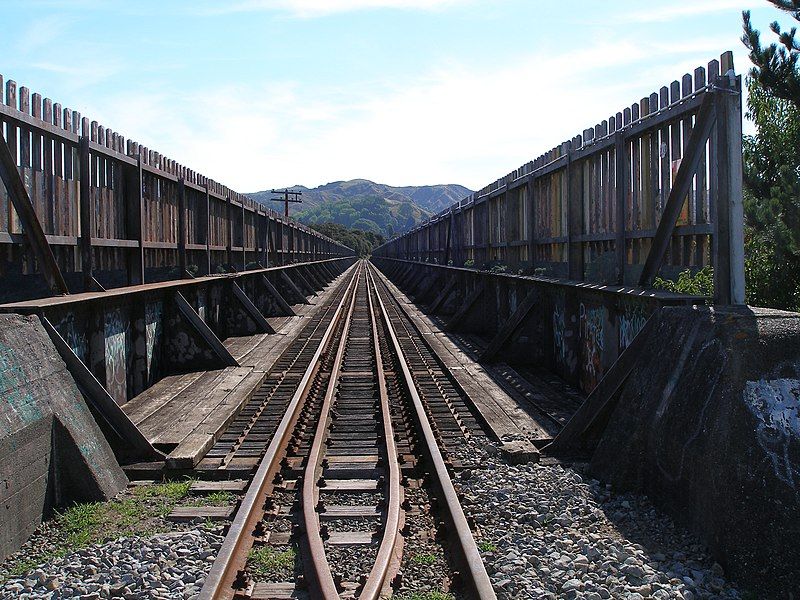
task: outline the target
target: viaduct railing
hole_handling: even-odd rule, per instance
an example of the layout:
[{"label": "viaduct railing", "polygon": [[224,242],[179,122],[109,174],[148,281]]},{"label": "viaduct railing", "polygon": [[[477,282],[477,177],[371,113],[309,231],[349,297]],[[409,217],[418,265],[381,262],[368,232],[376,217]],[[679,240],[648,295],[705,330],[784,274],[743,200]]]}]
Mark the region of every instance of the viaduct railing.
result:
[{"label": "viaduct railing", "polygon": [[[285,218],[245,196],[56,103],[0,77],[0,133],[8,144],[0,162],[0,247],[4,256],[0,263],[0,301],[21,300],[56,293],[85,291],[168,280],[351,255],[353,251],[302,225]],[[14,192],[15,166],[33,211]]]},{"label": "viaduct railing", "polygon": [[487,267],[500,263],[515,271],[586,282],[650,288],[656,276],[671,278],[684,269],[696,270],[710,264],[714,271],[714,301],[719,304],[744,304],[741,113],[741,77],[734,73],[732,53],[728,53],[663,88],[512,172],[374,251],[376,256],[459,266]]}]

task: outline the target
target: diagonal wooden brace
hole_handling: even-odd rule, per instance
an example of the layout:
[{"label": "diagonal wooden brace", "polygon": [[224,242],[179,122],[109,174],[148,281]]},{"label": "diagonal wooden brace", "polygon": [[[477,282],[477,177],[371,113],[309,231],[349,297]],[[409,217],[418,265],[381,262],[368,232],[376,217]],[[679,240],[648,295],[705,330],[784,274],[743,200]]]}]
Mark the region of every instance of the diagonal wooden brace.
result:
[{"label": "diagonal wooden brace", "polygon": [[540,296],[541,295],[532,289],[503,324],[480,356],[480,361],[491,361],[507,341],[524,321],[534,306],[538,303]]},{"label": "diagonal wooden brace", "polygon": [[69,291],[47,240],[29,196],[7,143],[0,133],[0,176],[8,192],[9,196],[22,224],[25,235],[32,248],[47,283],[53,293],[67,295]]},{"label": "diagonal wooden brace", "polygon": [[210,328],[197,313],[180,292],[176,292],[174,296],[177,307],[182,315],[211,348],[225,366],[239,366],[238,362],[230,353],[224,345]]},{"label": "diagonal wooden brace", "polygon": [[295,295],[298,301],[303,304],[311,304],[303,293],[287,274],[285,269],[280,269],[280,276],[284,282]]},{"label": "diagonal wooden brace", "polygon": [[694,127],[667,201],[665,205],[649,252],[639,280],[639,287],[650,287],[661,267],[682,207],[689,192],[692,181],[701,159],[704,154],[706,142],[711,134],[716,118],[714,99],[714,93],[706,93],[701,104]]},{"label": "diagonal wooden brace", "polygon": [[240,303],[250,318],[254,321],[261,331],[263,333],[274,334],[275,331],[263,315],[237,283],[232,281],[232,289],[235,297]]},{"label": "diagonal wooden brace", "polygon": [[461,306],[457,310],[455,314],[451,318],[446,325],[445,330],[451,332],[455,331],[458,326],[481,296],[482,296],[485,288],[485,284],[482,280],[465,299]]},{"label": "diagonal wooden brace", "polygon": [[76,354],[46,317],[40,314],[40,319],[51,340],[70,373],[82,390],[88,401],[95,410],[96,414],[100,416],[121,440],[127,444],[133,456],[143,461],[156,461],[164,459],[164,455],[154,448],[145,436],[130,419]]},{"label": "diagonal wooden brace", "polygon": [[267,291],[275,300],[283,312],[288,316],[296,316],[296,314],[286,300],[269,280],[266,276],[262,275],[262,283]]}]

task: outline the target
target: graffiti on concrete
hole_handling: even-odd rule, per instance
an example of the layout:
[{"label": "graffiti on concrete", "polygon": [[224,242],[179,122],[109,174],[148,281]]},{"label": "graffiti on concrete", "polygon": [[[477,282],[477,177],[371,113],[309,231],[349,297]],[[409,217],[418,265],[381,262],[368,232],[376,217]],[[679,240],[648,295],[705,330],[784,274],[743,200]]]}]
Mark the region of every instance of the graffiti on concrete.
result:
[{"label": "graffiti on concrete", "polygon": [[745,403],[757,421],[756,435],[759,445],[769,458],[777,478],[795,489],[800,481],[800,470],[793,458],[793,450],[800,442],[800,379],[786,379],[748,381],[744,390]]},{"label": "graffiti on concrete", "polygon": [[594,307],[581,303],[579,308],[580,330],[580,335],[582,351],[581,370],[581,384],[584,391],[589,392],[597,385],[603,373],[602,360],[604,348],[604,325],[606,309],[601,306]]},{"label": "graffiti on concrete", "polygon": [[76,321],[73,312],[68,312],[64,317],[54,324],[54,327],[80,360],[86,364],[89,352],[88,343],[85,334],[76,327]]},{"label": "graffiti on concrete", "polygon": [[106,389],[117,402],[121,404],[127,401],[127,382],[128,360],[131,355],[130,348],[130,340],[129,321],[127,311],[121,308],[106,310],[104,328],[105,352]]},{"label": "graffiti on concrete", "polygon": [[[19,357],[15,353],[13,349],[0,343],[0,392],[4,402],[23,424],[31,423],[42,418],[42,413],[31,393],[30,376],[26,374]],[[16,427],[18,423],[12,423],[7,417],[0,422],[0,434],[6,435]]]},{"label": "graffiti on concrete", "polygon": [[562,362],[566,362],[567,349],[565,337],[565,325],[564,306],[560,303],[556,303],[553,312],[553,335],[556,360]]},{"label": "graffiti on concrete", "polygon": [[155,302],[147,303],[145,307],[146,353],[146,362],[148,381],[152,384],[158,379],[160,364],[161,347],[163,326],[162,327],[163,315],[163,301],[157,301]]},{"label": "graffiti on concrete", "polygon": [[639,303],[627,303],[623,306],[622,313],[619,318],[619,351],[621,352],[627,348],[646,323],[647,319],[644,306]]},{"label": "graffiti on concrete", "polygon": [[198,294],[197,301],[197,310],[198,314],[203,321],[207,322],[207,310],[205,293],[201,290]]}]

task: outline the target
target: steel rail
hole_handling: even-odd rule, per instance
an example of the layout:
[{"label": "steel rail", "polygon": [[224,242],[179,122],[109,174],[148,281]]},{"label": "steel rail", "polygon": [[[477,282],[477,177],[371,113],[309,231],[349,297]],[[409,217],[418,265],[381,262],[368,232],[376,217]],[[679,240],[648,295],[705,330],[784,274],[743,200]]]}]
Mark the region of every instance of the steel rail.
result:
[{"label": "steel rail", "polygon": [[[340,339],[321,409],[304,473],[302,493],[303,517],[309,552],[318,592],[323,600],[339,600],[339,592],[334,581],[327,558],[320,529],[319,516],[317,512],[318,487],[317,482],[318,477],[317,472],[321,465],[325,435],[329,425],[331,406],[337,391],[338,381],[358,292],[358,285],[356,285],[345,320],[342,335]],[[358,280],[361,276],[361,265],[356,276]]]},{"label": "steel rail", "polygon": [[375,562],[359,597],[362,600],[377,600],[384,586],[391,567],[396,546],[400,537],[401,493],[401,475],[399,459],[392,420],[379,340],[378,320],[369,287],[369,279],[367,279],[367,295],[372,325],[373,342],[375,350],[376,370],[380,398],[387,463],[389,469],[387,515],[382,539]]},{"label": "steel rail", "polygon": [[310,362],[264,455],[245,495],[199,595],[199,600],[229,600],[235,596],[234,584],[239,571],[245,566],[248,554],[253,544],[253,537],[252,533],[261,517],[261,510],[264,505],[269,487],[271,483],[270,476],[279,466],[279,461],[291,434],[309,388],[319,367],[321,357],[341,317],[341,313],[351,293],[355,294],[355,285],[361,270],[360,265],[353,276],[319,345]]},{"label": "steel rail", "polygon": [[[482,600],[496,600],[496,595],[478,550],[454,488],[421,399],[416,389],[413,378],[385,305],[378,293],[377,298],[391,342],[395,350],[405,383],[413,404],[417,423],[421,431],[425,449],[433,467],[435,483],[439,489],[442,506],[455,532],[459,551],[469,576],[465,578],[465,584],[469,586],[475,598]],[[366,270],[377,292],[378,288],[371,264]]]}]

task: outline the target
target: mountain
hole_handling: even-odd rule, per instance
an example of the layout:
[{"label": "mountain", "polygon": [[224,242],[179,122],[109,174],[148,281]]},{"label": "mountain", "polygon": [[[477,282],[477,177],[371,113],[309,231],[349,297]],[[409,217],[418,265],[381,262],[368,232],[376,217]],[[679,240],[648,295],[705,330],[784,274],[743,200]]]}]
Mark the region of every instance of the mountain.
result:
[{"label": "mountain", "polygon": [[[345,226],[388,236],[406,231],[421,221],[469,195],[472,191],[460,185],[440,185],[395,187],[362,179],[333,182],[312,189],[302,186],[292,187],[302,191],[303,205],[292,205],[292,216],[307,224],[315,224],[329,222],[339,223]],[[276,210],[280,209],[279,203],[269,201],[274,195],[267,191],[247,194],[252,198]]]}]

